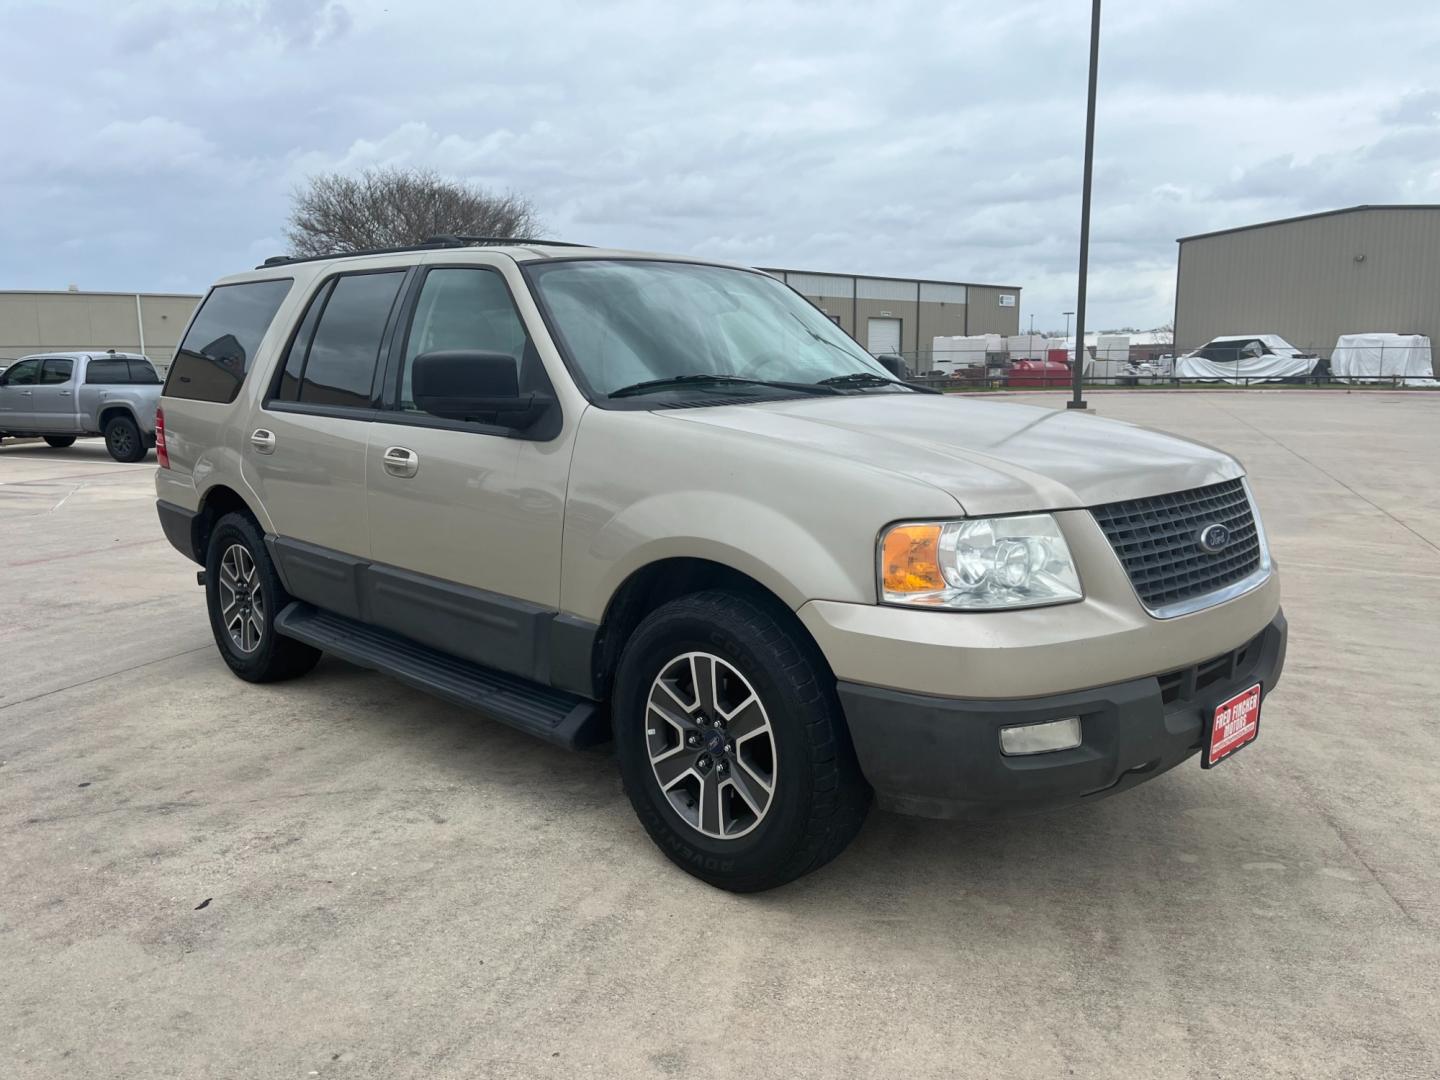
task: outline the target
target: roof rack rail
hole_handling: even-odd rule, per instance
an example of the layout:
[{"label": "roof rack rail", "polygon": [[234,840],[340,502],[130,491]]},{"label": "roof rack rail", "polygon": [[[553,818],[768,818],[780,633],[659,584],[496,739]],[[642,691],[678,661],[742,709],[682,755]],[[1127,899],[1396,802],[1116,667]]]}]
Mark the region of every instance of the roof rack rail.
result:
[{"label": "roof rack rail", "polygon": [[471,246],[545,246],[581,248],[591,246],[577,243],[528,238],[502,237],[488,237],[446,234],[433,236],[420,243],[393,247],[374,248],[307,256],[276,255],[265,259],[256,269],[261,269],[306,262],[343,258]]},{"label": "roof rack rail", "polygon": [[538,238],[478,236],[459,234],[441,234],[427,239],[427,243],[431,243],[449,246],[500,246],[504,245],[570,247],[582,248],[592,246],[578,243]]}]

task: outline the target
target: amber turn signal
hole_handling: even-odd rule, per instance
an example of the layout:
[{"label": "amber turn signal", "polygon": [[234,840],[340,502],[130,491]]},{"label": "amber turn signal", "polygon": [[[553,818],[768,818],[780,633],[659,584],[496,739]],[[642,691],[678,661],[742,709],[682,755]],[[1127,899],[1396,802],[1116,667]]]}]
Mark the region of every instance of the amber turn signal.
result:
[{"label": "amber turn signal", "polygon": [[884,590],[889,593],[915,593],[937,591],[946,587],[939,563],[939,541],[942,527],[936,523],[895,526],[885,534],[882,553],[882,580]]}]

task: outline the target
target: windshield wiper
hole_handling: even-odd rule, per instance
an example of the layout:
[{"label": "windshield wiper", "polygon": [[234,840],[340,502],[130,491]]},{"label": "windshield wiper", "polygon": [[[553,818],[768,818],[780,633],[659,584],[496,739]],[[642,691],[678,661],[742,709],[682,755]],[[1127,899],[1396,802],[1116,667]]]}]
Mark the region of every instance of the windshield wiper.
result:
[{"label": "windshield wiper", "polygon": [[920,387],[910,383],[888,378],[869,372],[856,372],[822,379],[817,385],[831,387],[839,389],[888,386],[899,387],[911,392],[932,393],[936,392],[931,388]]},{"label": "windshield wiper", "polygon": [[610,392],[607,396],[612,399],[638,395],[652,391],[692,385],[742,385],[775,388],[812,394],[823,393],[838,393],[838,390],[822,383],[812,384],[754,379],[738,376],[714,373],[694,373],[638,382]]}]

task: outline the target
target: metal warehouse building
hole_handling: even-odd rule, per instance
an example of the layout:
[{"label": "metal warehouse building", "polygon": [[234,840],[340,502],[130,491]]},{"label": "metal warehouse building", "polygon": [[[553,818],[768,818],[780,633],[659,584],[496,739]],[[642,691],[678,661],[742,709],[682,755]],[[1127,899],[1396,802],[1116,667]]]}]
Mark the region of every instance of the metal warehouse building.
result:
[{"label": "metal warehouse building", "polygon": [[148,294],[70,291],[58,292],[0,292],[0,366],[26,354],[48,351],[114,350],[145,353],[162,372],[167,369],[189,319],[201,297],[187,294]]},{"label": "metal warehouse building", "polygon": [[1019,334],[1020,288],[1014,287],[931,280],[760,268],[800,292],[872,353],[902,353],[917,371],[929,370],[933,337],[991,333],[1009,336]]},{"label": "metal warehouse building", "polygon": [[1366,332],[1424,333],[1440,346],[1440,205],[1361,206],[1180,238],[1174,335],[1179,352],[1197,348],[1214,336],[1241,333],[1276,333],[1298,347],[1328,357],[1339,335]]}]

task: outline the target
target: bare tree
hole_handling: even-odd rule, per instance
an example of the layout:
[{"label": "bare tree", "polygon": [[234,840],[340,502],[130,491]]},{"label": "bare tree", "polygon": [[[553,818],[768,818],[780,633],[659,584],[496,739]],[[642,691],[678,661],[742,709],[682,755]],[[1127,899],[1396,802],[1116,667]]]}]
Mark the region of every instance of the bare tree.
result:
[{"label": "bare tree", "polygon": [[294,255],[306,256],[417,244],[433,236],[450,234],[507,237],[537,237],[543,228],[529,199],[513,193],[496,194],[474,184],[447,179],[430,170],[414,168],[367,169],[357,175],[325,174],[314,176],[292,193],[292,210],[286,233]]}]

